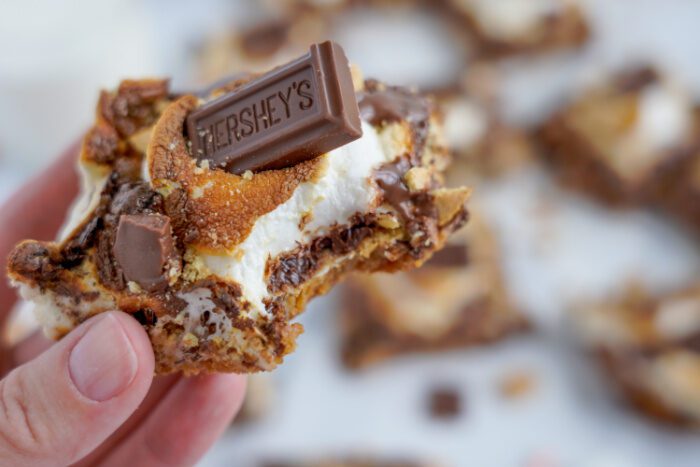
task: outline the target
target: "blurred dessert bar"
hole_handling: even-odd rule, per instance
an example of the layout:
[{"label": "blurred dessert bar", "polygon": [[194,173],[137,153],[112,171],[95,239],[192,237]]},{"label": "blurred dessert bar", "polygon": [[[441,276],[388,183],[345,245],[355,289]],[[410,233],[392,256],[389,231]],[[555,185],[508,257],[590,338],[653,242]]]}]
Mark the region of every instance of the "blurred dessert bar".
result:
[{"label": "blurred dessert bar", "polygon": [[497,246],[490,230],[472,210],[472,217],[467,227],[453,236],[445,248],[422,267],[409,273],[391,275],[355,276],[346,284],[341,310],[341,354],[343,363],[349,368],[358,369],[397,355],[415,352],[437,351],[485,344],[528,329],[528,322],[514,307],[508,296],[502,275]]},{"label": "blurred dessert bar", "polygon": [[628,290],[622,298],[617,301],[579,308],[574,314],[572,322],[583,343],[597,358],[612,382],[628,402],[650,416],[678,424],[700,426],[700,286],[696,285],[685,290],[655,298],[637,288]]},{"label": "blurred dessert bar", "polygon": [[284,0],[280,2],[274,2],[275,6],[283,5],[284,9],[288,15],[293,16],[302,12],[319,11],[336,15],[348,8],[360,5],[365,7],[392,6],[396,7],[417,6],[433,10],[443,15],[446,22],[455,22],[469,33],[469,40],[473,40],[477,57],[490,59],[525,54],[539,53],[574,48],[584,43],[589,38],[589,26],[578,0],[336,0],[326,1],[304,0]]},{"label": "blurred dessert bar", "polygon": [[497,176],[522,167],[535,158],[534,146],[529,135],[523,130],[505,122],[502,116],[502,104],[500,100],[500,70],[493,66],[485,63],[475,63],[468,66],[458,84],[454,88],[435,94],[443,119],[444,131],[447,143],[455,157],[453,164],[448,172],[452,179],[476,181],[483,176]]},{"label": "blurred dessert bar", "polygon": [[209,37],[197,48],[196,55],[195,80],[204,83],[209,83],[233,73],[250,72],[255,73],[264,71],[291,60],[305,51],[310,43],[316,42],[327,36],[325,25],[313,11],[292,17],[267,19],[259,23],[232,33],[226,33]]},{"label": "blurred dessert bar", "polygon": [[544,126],[539,135],[544,147],[543,155],[565,185],[581,190],[605,202],[616,205],[635,205],[648,202],[666,204],[676,198],[675,204],[684,204],[685,187],[677,185],[683,179],[675,177],[674,172],[683,172],[692,159],[697,157],[700,140],[700,119],[692,100],[686,91],[671,79],[648,65],[627,69],[586,90],[576,99],[554,115]]},{"label": "blurred dessert bar", "polygon": [[462,19],[468,29],[474,37],[478,58],[497,58],[522,54],[539,53],[576,47],[584,43],[589,35],[589,27],[578,2],[571,0],[442,0],[447,6],[449,12]]},{"label": "blurred dessert bar", "polygon": [[149,334],[155,352],[157,373],[226,371],[251,372],[274,369],[293,350],[302,326],[294,321],[311,298],[324,293],[351,271],[393,271],[417,266],[429,258],[466,219],[467,188],[444,189],[442,172],[450,157],[442,142],[440,122],[431,102],[417,93],[353,76],[343,50],[333,42],[314,44],[306,54],[265,74],[235,81],[204,96],[172,95],[166,80],[123,81],[115,91],[101,93],[94,124],[85,137],[78,161],[85,187],[56,243],[28,240],[18,243],[9,258],[8,275],[23,297],[32,302],[46,333],[57,339],[93,315],[117,308],[134,315]]}]

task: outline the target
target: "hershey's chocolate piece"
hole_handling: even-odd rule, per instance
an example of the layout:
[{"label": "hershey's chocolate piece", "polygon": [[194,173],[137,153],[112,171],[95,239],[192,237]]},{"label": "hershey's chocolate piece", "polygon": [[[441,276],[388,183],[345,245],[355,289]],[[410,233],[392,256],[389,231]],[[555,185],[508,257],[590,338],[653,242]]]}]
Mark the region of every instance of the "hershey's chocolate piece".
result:
[{"label": "hershey's chocolate piece", "polygon": [[175,248],[170,225],[170,219],[166,216],[158,214],[140,214],[136,215],[124,215],[120,217],[113,249],[114,256],[124,275],[126,280],[135,282],[144,289],[151,292],[167,285],[166,268],[168,261],[172,258]]},{"label": "hershey's chocolate piece", "polygon": [[292,62],[271,71],[224,96],[200,107],[188,116],[187,127],[193,157],[199,160],[209,160],[211,165],[239,175],[246,171],[284,168],[308,160],[359,138],[362,133],[359,112],[347,58],[339,45],[328,41],[312,45],[309,53]]},{"label": "hershey's chocolate piece", "polygon": [[447,244],[442,249],[437,251],[425,264],[426,267],[447,268],[452,268],[465,267],[469,262],[469,254],[467,245],[461,244]]}]

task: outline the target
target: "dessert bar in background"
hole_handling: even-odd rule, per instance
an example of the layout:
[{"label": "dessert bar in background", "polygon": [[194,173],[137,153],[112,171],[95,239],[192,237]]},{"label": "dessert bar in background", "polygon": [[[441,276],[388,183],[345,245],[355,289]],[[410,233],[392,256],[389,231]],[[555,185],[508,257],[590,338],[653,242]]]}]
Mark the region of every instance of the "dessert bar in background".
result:
[{"label": "dessert bar in background", "polygon": [[[358,29],[363,36],[371,35],[390,40],[404,36],[392,26],[386,32],[387,22],[366,20],[386,15],[388,19],[400,14],[407,28],[415,27],[411,14],[427,23],[437,23],[449,42],[446,46],[454,55],[449,68],[442,71],[443,80],[439,83],[418,83],[425,92],[455,90],[459,88],[460,72],[474,61],[488,60],[523,55],[541,54],[577,48],[586,42],[589,36],[589,27],[577,0],[341,0],[326,2],[307,0],[264,1],[260,23],[212,35],[196,48],[195,56],[197,79],[207,82],[232,73],[243,71],[262,71],[273,65],[290,59],[302,52],[308,44],[327,38],[347,40],[348,29]],[[430,57],[418,55],[419,60]],[[417,48],[415,53],[420,54],[422,49]],[[374,31],[375,26],[382,30]]]},{"label": "dessert bar in background", "polygon": [[513,305],[508,295],[502,274],[498,247],[491,231],[480,217],[473,213],[472,206],[470,223],[451,238],[446,246],[422,267],[410,272],[390,275],[384,274],[354,276],[346,283],[341,308],[341,354],[344,365],[350,368],[359,369],[399,355],[416,352],[432,352],[484,344],[530,329],[527,320]]},{"label": "dessert bar in background", "polygon": [[674,173],[683,172],[697,157],[700,144],[700,116],[693,100],[685,89],[671,78],[651,66],[637,66],[618,73],[587,89],[549,119],[540,132],[544,156],[564,185],[578,189],[612,205],[673,204],[679,212],[683,212],[683,204],[693,199],[682,199],[687,195],[683,179],[688,180],[689,175],[677,178]]},{"label": "dessert bar in background", "polygon": [[421,264],[445,243],[447,236],[466,221],[467,188],[443,189],[441,172],[450,160],[431,101],[416,93],[352,75],[346,57],[337,43],[313,44],[309,53],[264,75],[238,79],[204,97],[172,94],[165,80],[123,81],[115,91],[101,93],[95,123],[86,135],[78,161],[85,188],[57,242],[24,241],[16,246],[9,259],[8,274],[25,299],[32,301],[47,334],[57,339],[94,314],[117,308],[133,314],[146,329],[154,346],[157,373],[215,371],[251,372],[274,369],[293,348],[303,326],[293,321],[310,299],[327,291],[348,272],[407,269]]},{"label": "dessert bar in background", "polygon": [[477,58],[497,58],[575,48],[585,43],[589,36],[589,27],[578,2],[571,0],[442,0],[445,4],[448,12],[461,19],[474,38]]},{"label": "dessert bar in background", "polygon": [[454,161],[449,171],[450,178],[468,180],[473,183],[481,178],[502,175],[522,167],[535,159],[535,148],[530,136],[527,132],[505,122],[502,113],[503,104],[500,97],[501,81],[500,70],[489,64],[476,62],[468,66],[456,87],[436,93],[435,98],[442,113],[446,140],[454,156]]},{"label": "dessert bar in background", "polygon": [[495,59],[526,54],[536,54],[575,48],[580,46],[586,42],[590,34],[588,22],[577,0],[359,0],[340,0],[325,2],[310,0],[284,0],[280,2],[269,2],[276,7],[285,6],[286,15],[290,17],[311,12],[322,12],[329,16],[336,16],[352,8],[363,7],[385,8],[390,7],[396,8],[417,7],[434,11],[442,15],[448,24],[455,24],[457,28],[467,32],[471,50],[477,58]]},{"label": "dessert bar in background", "polygon": [[585,346],[603,367],[609,380],[627,401],[648,415],[661,420],[687,426],[700,426],[700,286],[696,285],[684,290],[655,297],[639,288],[631,288],[619,299],[594,305],[582,306],[575,311],[572,321],[576,332]]}]

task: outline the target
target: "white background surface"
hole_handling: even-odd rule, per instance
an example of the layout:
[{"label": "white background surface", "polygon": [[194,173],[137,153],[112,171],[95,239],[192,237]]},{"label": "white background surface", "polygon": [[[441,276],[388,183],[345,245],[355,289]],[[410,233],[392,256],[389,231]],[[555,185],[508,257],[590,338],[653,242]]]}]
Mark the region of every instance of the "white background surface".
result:
[{"label": "white background surface", "polygon": [[[612,293],[633,277],[662,290],[697,276],[700,268],[697,245],[670,223],[650,212],[610,213],[574,195],[563,193],[535,168],[481,188],[475,196],[497,228],[503,244],[508,279],[520,304],[539,325],[533,336],[514,339],[492,348],[405,358],[354,376],[341,370],[337,362],[334,294],[314,302],[302,319],[307,328],[297,350],[273,376],[279,387],[272,414],[258,423],[232,429],[201,464],[206,466],[249,465],[258,459],[363,452],[407,457],[413,454],[459,466],[700,466],[700,436],[657,427],[615,405],[571,339],[564,320],[567,304],[581,298]],[[127,0],[52,2],[48,0],[5,1],[0,8],[0,198],[69,143],[90,121],[98,87],[114,85],[120,77],[172,73],[177,85],[188,85],[188,55],[198,36],[244,21],[252,15],[238,8],[238,2],[209,1],[193,3],[182,0],[139,2]],[[650,56],[672,70],[698,94],[700,90],[700,63],[698,59],[700,2],[688,0],[586,0],[586,5],[593,19],[595,41],[581,54],[507,64],[507,111],[513,121],[530,122],[603,66]],[[445,63],[444,55],[408,45],[392,48],[391,61],[351,38],[347,48],[367,73],[409,78],[415,63]],[[433,384],[451,383],[461,387],[465,409],[461,419],[448,423],[431,421],[424,410],[426,395]],[[512,370],[532,370],[538,385],[530,397],[511,401],[500,398],[497,388],[499,381]],[[424,36],[437,40],[431,31]]]}]

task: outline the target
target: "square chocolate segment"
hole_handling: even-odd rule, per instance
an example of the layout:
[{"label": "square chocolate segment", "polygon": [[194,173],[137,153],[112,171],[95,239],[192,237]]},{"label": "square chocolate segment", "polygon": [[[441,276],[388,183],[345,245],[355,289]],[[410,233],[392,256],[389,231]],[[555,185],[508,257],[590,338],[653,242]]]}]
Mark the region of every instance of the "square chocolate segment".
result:
[{"label": "square chocolate segment", "polygon": [[242,86],[229,94],[202,106],[188,116],[187,127],[193,157],[199,160],[208,160],[212,166],[237,174],[250,170],[278,169],[291,166],[310,159],[355,140],[362,135],[358,106],[347,59],[341,47],[330,41],[311,46],[309,53],[292,62],[277,68]]}]

